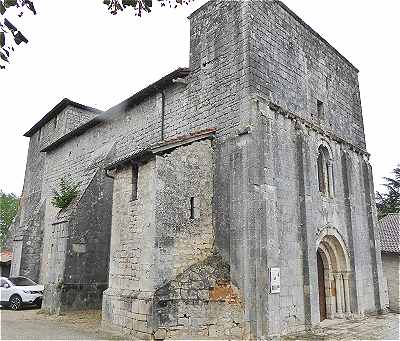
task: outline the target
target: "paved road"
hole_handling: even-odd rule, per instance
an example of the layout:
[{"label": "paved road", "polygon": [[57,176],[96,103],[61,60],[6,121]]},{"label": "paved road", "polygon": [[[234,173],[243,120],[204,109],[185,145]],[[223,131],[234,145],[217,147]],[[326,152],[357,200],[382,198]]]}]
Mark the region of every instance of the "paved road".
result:
[{"label": "paved road", "polygon": [[366,317],[360,320],[326,320],[322,323],[322,327],[311,332],[299,333],[284,337],[285,340],[338,340],[400,340],[399,324],[400,320],[400,314],[389,313],[384,315],[372,316]]},{"label": "paved road", "polygon": [[79,319],[75,322],[70,320],[65,322],[59,319],[50,318],[38,313],[38,309],[32,310],[32,309],[14,312],[3,308],[0,312],[1,316],[1,340],[22,340],[26,339],[33,340],[74,340],[113,339],[112,337],[106,336],[98,330],[99,321],[92,321],[89,323],[82,323]]}]

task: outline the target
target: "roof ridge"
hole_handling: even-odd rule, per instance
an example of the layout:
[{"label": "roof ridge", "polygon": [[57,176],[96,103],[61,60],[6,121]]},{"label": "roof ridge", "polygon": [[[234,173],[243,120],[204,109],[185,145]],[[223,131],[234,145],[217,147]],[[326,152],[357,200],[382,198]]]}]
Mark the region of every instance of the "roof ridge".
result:
[{"label": "roof ridge", "polygon": [[98,114],[104,113],[104,111],[73,101],[67,98],[64,98],[59,102],[33,126],[23,135],[26,137],[31,137],[32,135],[46,124],[63,110],[70,105],[79,109],[89,111]]},{"label": "roof ridge", "polygon": [[74,137],[82,134],[96,125],[102,122],[108,117],[119,110],[125,110],[130,105],[134,105],[134,103],[140,103],[143,99],[164,88],[171,83],[175,79],[188,76],[190,72],[189,68],[180,67],[167,75],[131,96],[120,103],[99,114],[80,126],[72,130],[41,150],[41,152],[47,152],[52,150],[68,140]]}]

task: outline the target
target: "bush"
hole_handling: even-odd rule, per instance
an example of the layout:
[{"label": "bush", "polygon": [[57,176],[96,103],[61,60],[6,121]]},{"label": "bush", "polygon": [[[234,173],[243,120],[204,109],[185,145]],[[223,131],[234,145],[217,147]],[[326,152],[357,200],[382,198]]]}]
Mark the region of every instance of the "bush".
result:
[{"label": "bush", "polygon": [[70,203],[76,198],[79,193],[79,184],[72,184],[68,181],[63,178],[61,178],[59,188],[59,190],[53,189],[53,193],[54,195],[51,201],[52,205],[58,208],[63,209],[69,206]]}]

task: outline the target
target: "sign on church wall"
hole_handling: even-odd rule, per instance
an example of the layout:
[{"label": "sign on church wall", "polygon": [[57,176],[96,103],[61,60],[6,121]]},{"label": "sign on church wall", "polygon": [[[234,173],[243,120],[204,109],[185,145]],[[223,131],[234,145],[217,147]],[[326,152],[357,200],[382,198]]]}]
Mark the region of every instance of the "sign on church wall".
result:
[{"label": "sign on church wall", "polygon": [[275,268],[270,268],[270,293],[274,294],[275,293],[280,293],[280,268],[279,268],[273,267]]}]

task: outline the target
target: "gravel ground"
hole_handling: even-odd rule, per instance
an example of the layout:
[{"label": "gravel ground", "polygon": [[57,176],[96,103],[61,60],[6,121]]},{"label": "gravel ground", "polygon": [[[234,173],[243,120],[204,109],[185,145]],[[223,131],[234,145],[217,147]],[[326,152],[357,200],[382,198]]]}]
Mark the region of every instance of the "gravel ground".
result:
[{"label": "gravel ground", "polygon": [[112,340],[119,339],[111,334],[106,334],[100,330],[101,312],[99,311],[76,312],[62,316],[49,316],[42,313],[37,309],[26,309],[16,312],[9,310],[1,309],[0,313],[1,329],[1,340],[91,340],[95,339],[100,340]]}]

